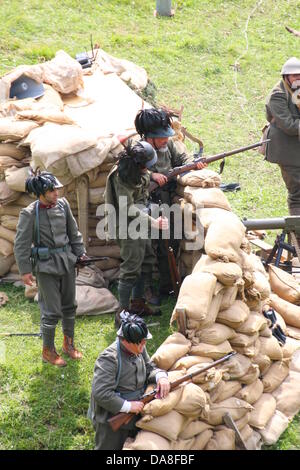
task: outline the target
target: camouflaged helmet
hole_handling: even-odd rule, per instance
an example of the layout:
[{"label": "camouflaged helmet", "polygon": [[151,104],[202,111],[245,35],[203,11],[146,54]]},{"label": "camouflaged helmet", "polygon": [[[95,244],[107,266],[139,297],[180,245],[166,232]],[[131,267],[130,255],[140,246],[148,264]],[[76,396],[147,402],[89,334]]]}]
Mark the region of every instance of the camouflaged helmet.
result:
[{"label": "camouflaged helmet", "polygon": [[34,173],[32,170],[32,174],[26,180],[25,184],[25,188],[28,193],[32,193],[39,197],[49,191],[63,187],[63,186],[59,181],[52,173],[45,171],[40,171],[38,168]]},{"label": "camouflaged helmet", "polygon": [[175,135],[175,131],[171,127],[172,122],[169,114],[163,110],[159,109],[152,108],[150,109],[146,109],[139,111],[135,119],[135,126],[138,133],[141,137],[148,138],[160,138],[171,137]]},{"label": "camouflaged helmet", "polygon": [[138,344],[144,339],[151,339],[152,337],[151,333],[149,333],[147,326],[143,319],[137,315],[132,315],[124,310],[120,313],[121,325],[117,332],[117,336],[123,338],[130,343]]}]

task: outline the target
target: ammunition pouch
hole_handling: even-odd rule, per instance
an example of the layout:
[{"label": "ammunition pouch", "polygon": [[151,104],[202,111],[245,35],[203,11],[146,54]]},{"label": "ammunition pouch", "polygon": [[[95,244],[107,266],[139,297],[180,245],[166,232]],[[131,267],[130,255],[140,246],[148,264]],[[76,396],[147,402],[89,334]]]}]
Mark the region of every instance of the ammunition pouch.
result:
[{"label": "ammunition pouch", "polygon": [[41,261],[46,261],[50,259],[52,254],[60,253],[62,252],[66,252],[67,250],[67,246],[69,245],[65,245],[65,246],[57,248],[53,248],[53,249],[46,247],[33,247],[31,250],[31,258],[36,262],[37,259]]}]

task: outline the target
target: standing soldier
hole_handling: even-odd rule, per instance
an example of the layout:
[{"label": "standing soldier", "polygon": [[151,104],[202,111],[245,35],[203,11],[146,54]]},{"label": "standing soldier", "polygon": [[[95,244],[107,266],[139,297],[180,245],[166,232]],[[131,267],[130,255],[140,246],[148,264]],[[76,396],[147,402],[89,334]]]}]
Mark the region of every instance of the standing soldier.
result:
[{"label": "standing soldier", "polygon": [[38,288],[38,300],[41,312],[41,330],[43,341],[42,361],[61,367],[67,365],[63,358],[57,354],[54,342],[56,325],[61,317],[64,336],[62,351],[73,359],[81,359],[83,354],[74,347],[74,330],[76,306],[75,295],[75,265],[78,260],[86,258],[82,237],[79,231],[66,198],[58,198],[58,188],[63,187],[53,174],[38,170],[35,174],[26,180],[26,190],[30,193],[34,193],[38,199],[20,212],[14,248],[16,261],[24,284],[29,286],[33,284],[33,272],[36,276]]},{"label": "standing soldier", "polygon": [[[151,108],[139,111],[135,119],[135,125],[137,132],[146,142],[150,143],[157,153],[157,162],[150,167],[150,178],[159,185],[160,189],[159,194],[159,199],[161,203],[171,206],[173,198],[176,193],[176,181],[167,182],[167,175],[169,171],[176,167],[192,163],[194,158],[186,153],[184,148],[179,149],[170,137],[175,135],[170,117],[164,110]],[[172,288],[168,262],[168,256],[164,240],[160,238],[157,244],[157,258],[160,276],[159,285],[159,289],[160,297],[168,296]],[[174,238],[174,222],[171,217],[170,224],[170,237],[169,244],[173,249],[175,257],[178,251],[180,240]],[[160,304],[160,299],[155,296],[153,292],[148,291],[148,297],[150,302],[154,304]],[[197,165],[197,169],[203,169],[206,165],[200,161]]]},{"label": "standing soldier", "polygon": [[[113,168],[107,178],[105,197],[106,208],[113,207],[116,214],[116,240],[120,247],[120,254],[122,261],[120,267],[120,274],[118,288],[120,308],[115,317],[116,326],[120,325],[120,311],[125,310],[140,316],[152,315],[161,313],[153,311],[146,305],[144,297],[144,289],[152,280],[152,268],[155,261],[155,257],[152,247],[150,235],[151,227],[158,229],[168,229],[168,219],[160,217],[155,220],[148,212],[149,196],[148,188],[150,181],[148,167],[153,165],[157,159],[156,152],[150,144],[142,141],[131,146],[131,142],[120,155],[118,165]],[[137,216],[143,226],[140,235],[130,234],[129,225]],[[121,226],[123,219],[125,226]],[[108,215],[107,222],[111,220]],[[131,295],[132,299],[130,304]]]}]

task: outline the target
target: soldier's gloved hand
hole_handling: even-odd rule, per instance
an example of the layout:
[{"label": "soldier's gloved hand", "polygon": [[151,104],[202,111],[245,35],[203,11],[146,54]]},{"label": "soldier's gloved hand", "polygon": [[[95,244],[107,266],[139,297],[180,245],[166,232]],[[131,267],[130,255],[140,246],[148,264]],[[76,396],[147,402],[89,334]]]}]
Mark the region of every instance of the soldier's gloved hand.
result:
[{"label": "soldier's gloved hand", "polygon": [[131,406],[131,413],[139,414],[142,410],[144,406],[144,403],[140,401],[132,401],[130,402]]},{"label": "soldier's gloved hand", "polygon": [[33,273],[27,273],[23,275],[22,274],[21,278],[25,285],[32,286],[34,283],[34,278],[32,274]]},{"label": "soldier's gloved hand", "polygon": [[165,217],[161,217],[161,216],[156,219],[153,219],[153,226],[158,229],[164,230],[168,230],[169,226],[169,223],[167,218]]},{"label": "soldier's gloved hand", "polygon": [[207,163],[203,162],[197,162],[197,169],[200,170],[206,167],[207,167]]},{"label": "soldier's gloved hand", "polygon": [[168,180],[166,176],[160,173],[152,173],[151,177],[153,181],[154,181],[161,186],[162,186],[167,183]]},{"label": "soldier's gloved hand", "polygon": [[169,394],[170,388],[170,384],[169,380],[165,377],[161,377],[158,381],[157,386],[158,384],[158,389],[157,398],[164,398]]}]

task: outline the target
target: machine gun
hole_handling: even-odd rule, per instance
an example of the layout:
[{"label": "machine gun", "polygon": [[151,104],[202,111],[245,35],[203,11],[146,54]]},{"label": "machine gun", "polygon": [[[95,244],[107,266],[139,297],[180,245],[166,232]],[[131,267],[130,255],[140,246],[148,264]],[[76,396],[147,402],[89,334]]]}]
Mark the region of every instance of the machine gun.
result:
[{"label": "machine gun", "polygon": [[[245,218],[242,220],[247,230],[274,230],[278,229],[283,230],[281,234],[277,236],[273,248],[264,264],[267,265],[271,263],[275,256],[275,266],[290,270],[290,262],[284,264],[280,263],[283,250],[287,250],[292,256],[297,256],[300,263],[300,248],[298,243],[298,239],[300,236],[300,216],[288,216],[281,218],[257,219],[249,219]],[[288,241],[285,242],[286,237],[288,237]]]},{"label": "machine gun", "polygon": [[227,152],[220,153],[210,157],[200,157],[195,159],[194,163],[189,164],[174,168],[166,175],[167,181],[163,186],[159,186],[155,181],[150,182],[149,189],[150,194],[156,190],[156,189],[161,188],[166,185],[172,180],[174,180],[177,176],[190,171],[197,169],[197,163],[201,162],[209,164],[215,161],[222,160],[227,157],[246,151],[252,149],[256,148],[270,141],[270,139],[266,139],[268,140],[261,141],[248,146],[243,147]]}]

